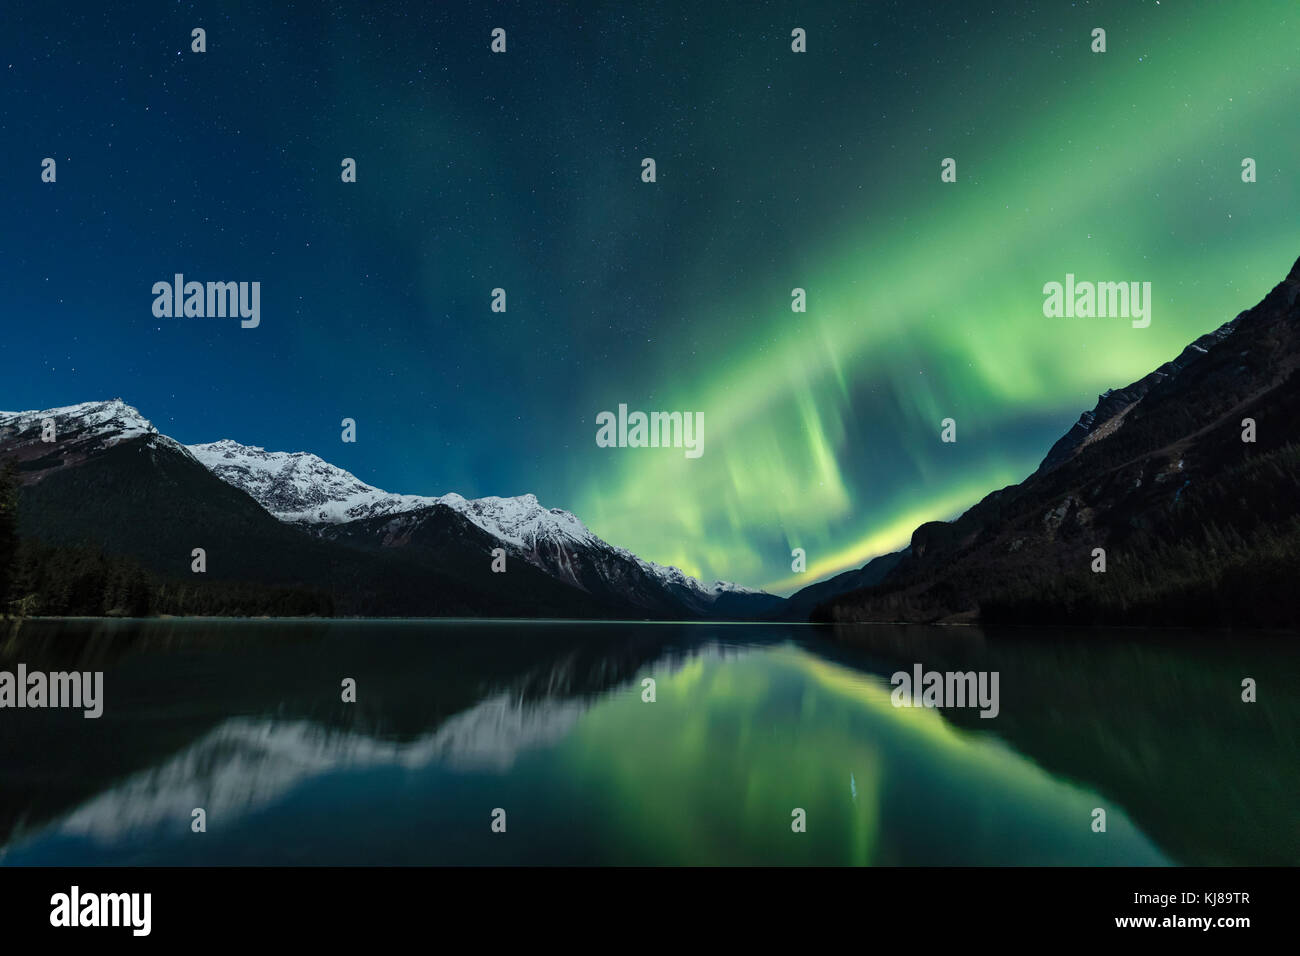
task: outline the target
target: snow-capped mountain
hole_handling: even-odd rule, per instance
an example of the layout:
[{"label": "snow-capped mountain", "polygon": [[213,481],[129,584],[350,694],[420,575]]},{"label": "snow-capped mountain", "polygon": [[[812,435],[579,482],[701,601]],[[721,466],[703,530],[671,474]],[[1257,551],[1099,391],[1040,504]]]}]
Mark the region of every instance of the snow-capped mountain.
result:
[{"label": "snow-capped mountain", "polygon": [[[708,586],[676,568],[656,564],[603,541],[570,512],[543,506],[534,495],[469,499],[455,493],[433,496],[394,494],[372,486],[313,454],[275,452],[229,440],[185,446],[162,434],[140,412],[120,399],[32,411],[0,413],[0,456],[18,458],[23,485],[44,488],[29,532],[53,541],[97,540],[169,573],[191,551],[190,538],[221,544],[225,577],[262,581],[291,578],[303,585],[328,589],[346,566],[346,589],[337,596],[349,613],[430,613],[416,608],[472,608],[516,615],[531,606],[540,614],[593,613],[657,617],[759,617],[783,600],[772,595],[721,581]],[[439,586],[417,601],[402,573],[417,581],[422,568],[446,577],[474,576],[478,585]],[[486,572],[495,547],[531,567],[506,578]],[[313,550],[292,542],[303,532],[320,545]],[[378,574],[384,584],[361,586]],[[268,528],[254,517],[276,518]]]},{"label": "snow-capped mountain", "polygon": [[73,464],[94,453],[137,438],[144,438],[150,447],[164,447],[187,454],[181,444],[163,435],[137,410],[119,398],[39,410],[0,413],[0,443],[21,462],[41,461],[46,465]]},{"label": "snow-capped mountain", "polygon": [[249,494],[280,520],[307,524],[335,523],[411,510],[439,503],[440,499],[422,496],[390,494],[366,484],[348,472],[308,453],[269,452],[260,447],[243,445],[230,439],[187,446],[190,453],[219,477]]},{"label": "snow-capped mountain", "polygon": [[[679,604],[693,614],[706,614],[720,605],[770,604],[780,600],[764,592],[721,581],[707,585],[676,568],[648,561],[602,540],[570,512],[542,505],[534,495],[468,499],[454,492],[439,496],[396,494],[368,485],[347,471],[306,452],[274,452],[228,440],[187,446],[190,453],[219,477],[249,494],[280,520],[309,527],[322,536],[336,540],[354,535],[379,536],[387,546],[410,541],[435,507],[449,508],[501,542],[512,553],[564,582],[596,594],[629,596],[637,606],[667,609]],[[370,519],[391,518],[380,523]]]}]

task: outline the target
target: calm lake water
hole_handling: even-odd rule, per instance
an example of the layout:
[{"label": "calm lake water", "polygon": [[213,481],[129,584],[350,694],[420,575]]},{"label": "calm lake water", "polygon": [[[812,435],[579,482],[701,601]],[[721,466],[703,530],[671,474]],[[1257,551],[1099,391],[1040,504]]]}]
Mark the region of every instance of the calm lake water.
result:
[{"label": "calm lake water", "polygon": [[[837,630],[779,625],[463,622],[29,621],[0,639],[0,669],[104,671],[104,715],[95,721],[61,710],[0,709],[0,864],[652,864],[1045,865],[1300,864],[1300,658],[1294,636],[1074,630],[987,634],[977,629],[876,626]],[[928,670],[998,671],[1001,713],[894,707],[889,677],[918,663]],[[1240,701],[1244,677],[1258,681],[1258,703]],[[356,679],[357,703],[341,701],[342,679]],[[190,831],[195,807],[206,810],[207,832]],[[791,832],[793,809],[806,812],[806,833]],[[1106,832],[1092,831],[1094,808],[1106,810]],[[642,701],[644,678],[655,679],[656,701]],[[506,833],[491,831],[496,808],[505,810]]]}]

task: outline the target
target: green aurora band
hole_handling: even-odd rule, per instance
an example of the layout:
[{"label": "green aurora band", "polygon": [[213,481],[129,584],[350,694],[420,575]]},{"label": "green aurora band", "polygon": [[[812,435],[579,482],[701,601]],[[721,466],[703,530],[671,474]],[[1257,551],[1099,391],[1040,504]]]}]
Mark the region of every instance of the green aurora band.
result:
[{"label": "green aurora band", "polygon": [[[639,370],[622,369],[578,407],[704,411],[705,453],[693,461],[674,449],[629,449],[582,456],[578,495],[567,504],[605,539],[708,580],[722,578],[786,593],[906,544],[918,523],[953,517],[988,493],[1032,472],[1050,445],[1103,390],[1128,384],[1178,354],[1188,342],[1257,302],[1296,260],[1300,134],[1293,107],[1300,99],[1300,9],[1291,3],[1075,11],[1076,32],[1064,27],[1057,55],[1017,45],[1003,54],[972,46],[969,62],[940,75],[987,79],[976,103],[953,81],[922,88],[897,109],[910,118],[874,156],[860,157],[870,192],[843,185],[846,216],[829,230],[811,222],[799,248],[742,285],[725,286],[701,263],[683,332],[654,342]],[[1083,280],[1152,282],[1153,310],[1149,329],[1115,318],[1045,319],[1042,287],[1069,273]],[[1093,55],[1086,39],[1095,24],[1108,26],[1109,52]],[[957,158],[958,183],[940,183],[940,159]],[[1249,155],[1258,161],[1258,183],[1242,183],[1240,162]],[[790,289],[807,289],[807,314],[790,312]],[[792,575],[790,550],[806,549],[808,572]],[[940,421],[957,420],[957,443],[940,442]],[[708,200],[719,210],[737,198],[721,194]],[[738,173],[737,197],[754,188]],[[800,186],[778,198],[796,204]]]}]

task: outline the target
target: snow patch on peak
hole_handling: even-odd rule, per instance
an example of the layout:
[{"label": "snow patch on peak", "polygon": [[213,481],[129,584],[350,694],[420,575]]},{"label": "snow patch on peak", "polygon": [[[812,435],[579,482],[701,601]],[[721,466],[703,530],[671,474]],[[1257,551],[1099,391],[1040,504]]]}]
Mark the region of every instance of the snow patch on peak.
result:
[{"label": "snow patch on peak", "polygon": [[507,498],[493,496],[470,500],[455,492],[440,496],[394,494],[367,484],[349,472],[308,452],[273,452],[225,439],[215,442],[188,446],[192,455],[225,481],[247,492],[282,521],[315,524],[336,524],[368,517],[409,512],[438,505],[451,508],[488,533],[525,550],[535,547],[539,540],[559,538],[585,544],[596,539],[576,516],[558,509],[545,509],[533,494]]},{"label": "snow patch on peak", "polygon": [[158,434],[157,429],[137,410],[118,397],[106,401],[88,402],[54,408],[16,412],[0,412],[0,423],[6,427],[19,426],[21,431],[32,425],[39,426],[45,419],[52,419],[60,433],[72,430],[89,431],[104,434],[116,431],[121,436],[119,440],[143,434]]},{"label": "snow patch on peak", "polygon": [[248,446],[229,439],[187,446],[191,454],[220,478],[248,493],[279,519],[288,522],[317,523],[339,523],[361,518],[412,510],[436,503],[437,499],[419,496],[391,494],[367,484],[349,472],[307,452],[270,452],[259,446]]},{"label": "snow patch on peak", "polygon": [[59,440],[69,439],[82,449],[89,447],[107,448],[125,441],[147,436],[153,444],[182,449],[181,445],[160,434],[153,424],[135,408],[119,397],[107,400],[87,402],[45,409],[14,412],[0,412],[0,432],[18,439],[18,444],[26,444],[28,439],[39,442],[45,421],[52,420]]},{"label": "snow patch on peak", "polygon": [[488,532],[522,548],[531,549],[541,540],[568,541],[589,546],[599,540],[575,515],[560,509],[546,509],[532,493],[515,497],[505,498],[493,496],[476,499],[466,499],[454,493],[443,496],[440,500],[461,513],[471,521]]},{"label": "snow patch on peak", "polygon": [[667,566],[643,559],[622,549],[616,549],[638,563],[645,571],[666,584],[687,590],[710,604],[723,594],[760,595],[766,592],[723,581],[715,581],[712,585],[708,585],[674,566]]},{"label": "snow patch on peak", "polygon": [[758,589],[751,588],[731,582],[719,581],[715,581],[711,588],[712,591],[717,594],[737,594],[756,595],[768,593]]}]

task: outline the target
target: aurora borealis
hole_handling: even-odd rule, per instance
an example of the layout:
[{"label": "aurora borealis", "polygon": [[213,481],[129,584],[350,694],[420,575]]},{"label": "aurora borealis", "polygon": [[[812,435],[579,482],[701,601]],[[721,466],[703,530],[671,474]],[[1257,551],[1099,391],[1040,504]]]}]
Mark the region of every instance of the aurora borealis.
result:
[{"label": "aurora borealis", "polygon": [[[1300,10],[1294,2],[1115,3],[998,3],[996,11],[928,3],[705,4],[297,4],[270,11],[181,3],[110,11],[87,3],[17,12],[3,42],[0,280],[5,291],[3,408],[40,408],[120,395],[180,442],[229,438],[274,449],[311,451],[390,491],[473,496],[527,494],[576,514],[607,541],[691,573],[786,592],[905,545],[916,524],[956,514],[992,490],[1023,478],[1100,391],[1129,384],[1260,299],[1299,255]],[[150,286],[173,275],[262,282],[261,324],[153,317]],[[619,406],[704,413],[707,451],[695,460],[671,449],[597,447],[596,414]],[[1042,287],[1067,275],[1152,283],[1152,322],[1044,317]],[[208,29],[208,52],[188,51],[193,26]],[[358,421],[357,444],[338,441],[343,416]],[[340,183],[341,158],[357,158],[357,183]],[[44,156],[58,159],[57,183],[39,181]],[[490,30],[507,30],[507,53],[488,51]],[[808,572],[790,574],[793,547],[807,550]],[[956,419],[957,443],[940,442],[940,420]],[[807,30],[807,53],[790,52],[792,28]],[[957,182],[939,181],[943,158],[957,159]],[[1107,30],[1107,52],[1090,52],[1092,28]],[[791,312],[791,289],[807,290],[807,313]],[[657,182],[641,182],[641,158],[656,159]],[[1257,160],[1257,183],[1242,182],[1242,158]],[[495,287],[509,294],[506,313],[488,308]]]}]

